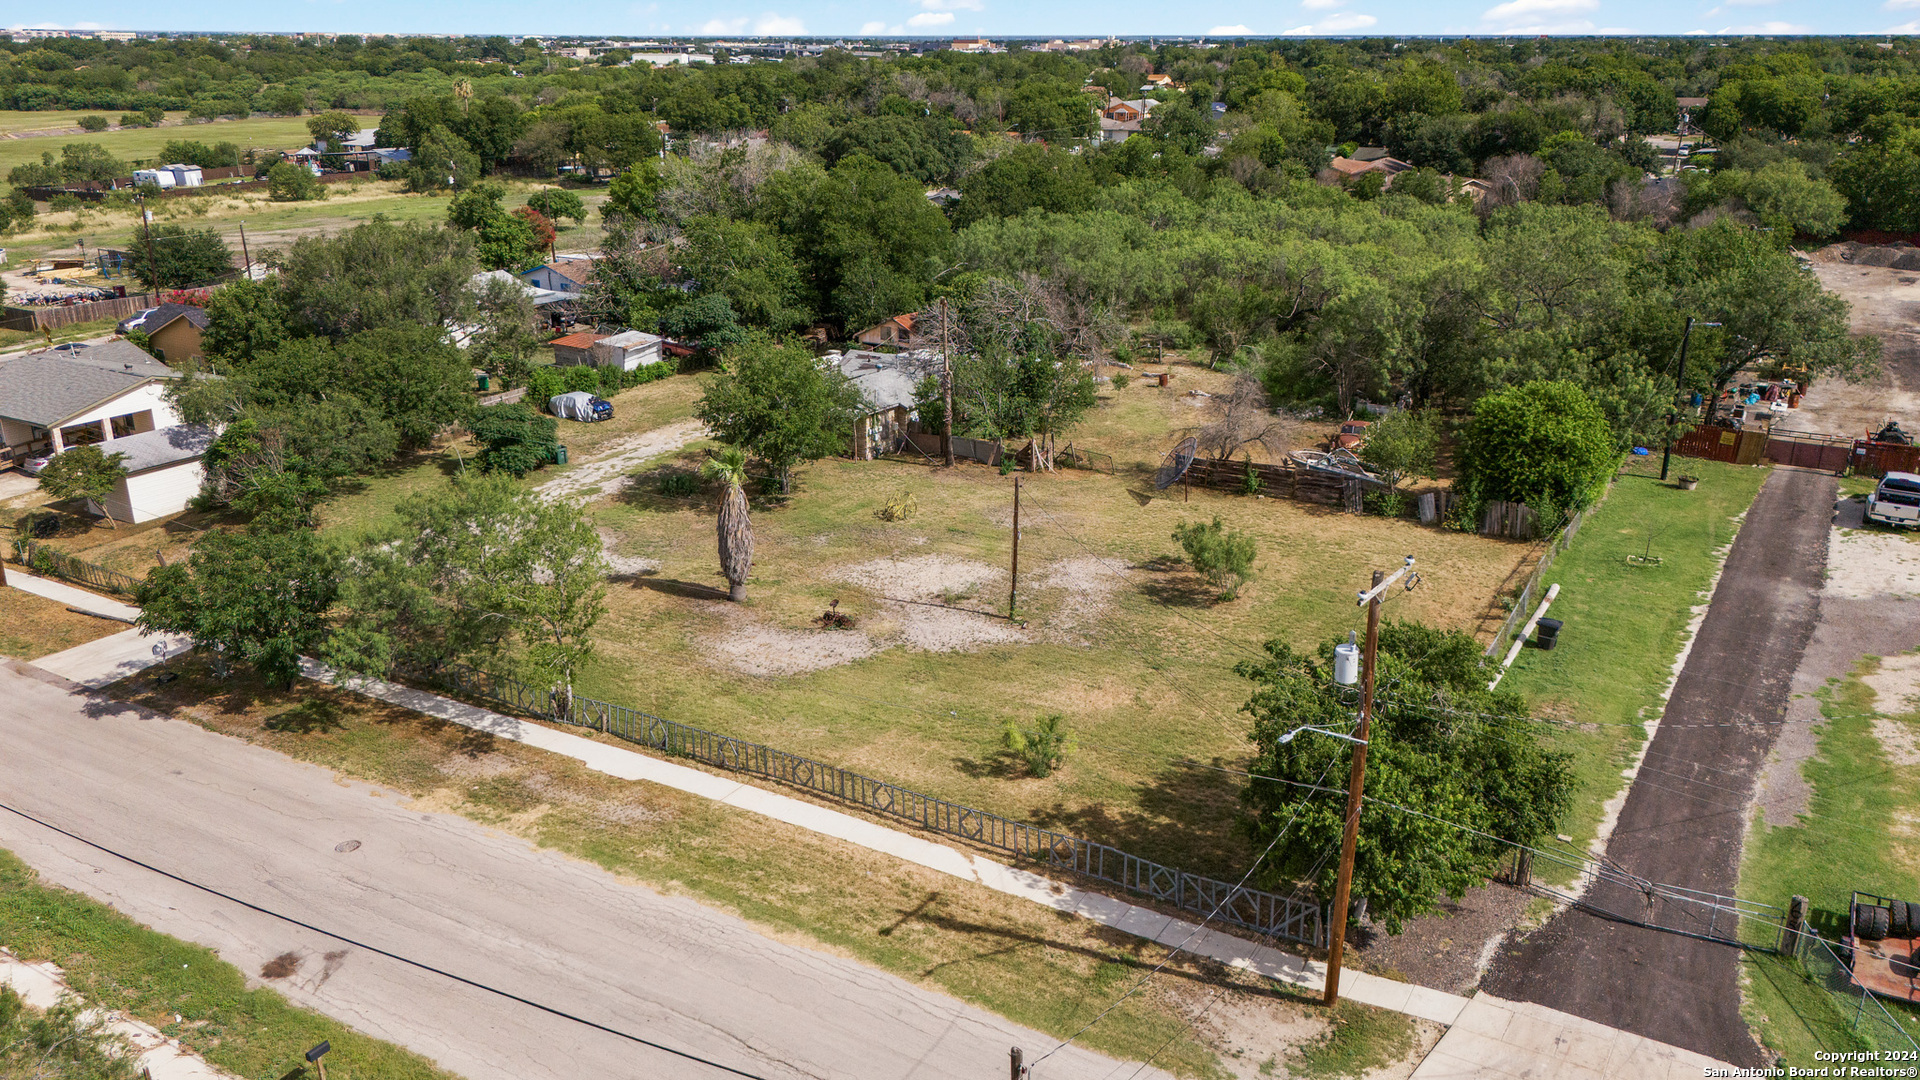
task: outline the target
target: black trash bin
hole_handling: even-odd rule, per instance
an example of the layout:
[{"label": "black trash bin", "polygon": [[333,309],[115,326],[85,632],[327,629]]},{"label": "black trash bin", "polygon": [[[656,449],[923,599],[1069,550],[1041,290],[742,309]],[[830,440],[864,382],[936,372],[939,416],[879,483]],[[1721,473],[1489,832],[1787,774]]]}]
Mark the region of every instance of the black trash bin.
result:
[{"label": "black trash bin", "polygon": [[1563,621],[1549,618],[1541,618],[1537,624],[1535,639],[1536,646],[1543,650],[1552,650],[1556,646],[1559,633],[1563,626]]}]

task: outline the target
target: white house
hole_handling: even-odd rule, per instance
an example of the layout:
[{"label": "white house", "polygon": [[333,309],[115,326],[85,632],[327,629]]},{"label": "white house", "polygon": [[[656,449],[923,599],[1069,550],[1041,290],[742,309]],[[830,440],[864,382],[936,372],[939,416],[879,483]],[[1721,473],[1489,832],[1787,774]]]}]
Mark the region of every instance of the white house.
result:
[{"label": "white house", "polygon": [[116,520],[135,524],[182,512],[199,491],[204,475],[202,460],[216,433],[203,427],[173,426],[126,436],[101,447],[104,452],[124,455],[120,464],[128,470],[115,491],[103,504],[89,507]]},{"label": "white house", "polygon": [[577,293],[583,290],[592,278],[593,262],[588,259],[562,257],[543,264],[518,276],[521,280],[537,289],[569,293]]},{"label": "white house", "polygon": [[180,374],[124,339],[95,345],[66,345],[18,357],[0,364],[0,443],[4,443],[7,460],[16,461],[35,454],[93,443],[107,443],[181,422],[163,392],[167,382]]}]

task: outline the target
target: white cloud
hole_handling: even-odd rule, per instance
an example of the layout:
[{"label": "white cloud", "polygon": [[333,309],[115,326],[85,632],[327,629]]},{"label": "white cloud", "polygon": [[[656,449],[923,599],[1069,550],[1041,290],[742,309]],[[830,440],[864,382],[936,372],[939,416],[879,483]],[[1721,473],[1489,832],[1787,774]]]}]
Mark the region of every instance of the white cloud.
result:
[{"label": "white cloud", "polygon": [[720,36],[728,36],[738,34],[745,29],[747,22],[746,17],[711,19],[700,26],[699,33],[703,35]]},{"label": "white cloud", "polygon": [[1724,28],[1720,33],[1756,35],[1806,35],[1815,33],[1812,27],[1775,20],[1759,24]]},{"label": "white cloud", "polygon": [[1881,7],[1885,10],[1895,10],[1920,7],[1920,0],[1887,0]]},{"label": "white cloud", "polygon": [[1348,0],[1302,0],[1300,6],[1307,10],[1324,10],[1343,6]]},{"label": "white cloud", "polygon": [[950,12],[924,12],[915,15],[907,20],[907,26],[914,28],[924,28],[947,25],[953,22],[956,17]]},{"label": "white cloud", "polygon": [[1208,36],[1240,36],[1249,35],[1254,32],[1244,25],[1234,24],[1236,25],[1216,26],[1208,30]]},{"label": "white cloud", "polygon": [[1596,10],[1599,5],[1598,0],[1511,0],[1487,10],[1482,16],[1482,20],[1489,23],[1508,24],[1525,19],[1537,20],[1542,16],[1565,16]]},{"label": "white cloud", "polygon": [[887,24],[883,21],[871,21],[862,24],[859,31],[861,35],[876,35],[884,33],[887,28]]},{"label": "white cloud", "polygon": [[1916,20],[1888,28],[1884,33],[1896,35],[1920,35],[1920,20]]},{"label": "white cloud", "polygon": [[1297,36],[1344,33],[1367,28],[1376,24],[1378,20],[1374,16],[1351,12],[1337,12],[1324,19],[1311,24],[1296,27],[1285,32],[1289,36]]},{"label": "white cloud", "polygon": [[783,16],[769,11],[754,22],[754,30],[757,35],[766,36],[790,36],[805,35],[806,28],[802,19],[796,16]]},{"label": "white cloud", "polygon": [[983,0],[920,0],[919,5],[925,11],[955,11],[962,10],[979,11],[984,8]]}]

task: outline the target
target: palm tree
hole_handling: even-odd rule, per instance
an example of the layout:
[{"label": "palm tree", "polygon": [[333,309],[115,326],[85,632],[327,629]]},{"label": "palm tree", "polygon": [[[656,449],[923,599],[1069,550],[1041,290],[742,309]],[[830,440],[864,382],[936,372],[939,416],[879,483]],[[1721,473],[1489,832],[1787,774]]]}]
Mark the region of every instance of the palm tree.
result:
[{"label": "palm tree", "polygon": [[740,448],[727,448],[706,463],[702,472],[709,478],[721,481],[725,486],[717,518],[718,552],[722,571],[730,583],[729,599],[734,602],[744,602],[753,553],[753,535],[744,488],[746,477],[746,455]]},{"label": "palm tree", "polygon": [[468,110],[473,96],[473,88],[470,80],[463,78],[455,81],[453,85],[453,94],[458,102],[464,115]]}]

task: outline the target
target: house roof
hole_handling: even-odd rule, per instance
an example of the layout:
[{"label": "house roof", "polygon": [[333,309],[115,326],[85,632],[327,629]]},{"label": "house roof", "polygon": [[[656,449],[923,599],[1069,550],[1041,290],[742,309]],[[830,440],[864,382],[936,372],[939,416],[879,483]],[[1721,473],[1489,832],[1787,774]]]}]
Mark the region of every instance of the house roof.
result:
[{"label": "house roof", "polygon": [[541,266],[554,270],[576,283],[585,284],[590,280],[594,266],[592,260],[562,257],[545,263]]},{"label": "house roof", "polygon": [[0,364],[0,416],[41,427],[50,427],[156,378],[173,378],[179,374],[129,342],[117,340],[77,349],[31,353]]},{"label": "house roof", "polygon": [[1349,177],[1372,171],[1380,171],[1391,175],[1414,168],[1411,164],[1391,157],[1384,157],[1368,161],[1363,161],[1341,157],[1336,157],[1331,160],[1329,167]]},{"label": "house roof", "polygon": [[627,330],[601,339],[604,343],[624,349],[632,349],[645,346],[663,340],[658,336],[635,330]]},{"label": "house roof", "polygon": [[173,303],[164,303],[158,306],[142,310],[118,324],[117,329],[121,335],[135,330],[152,335],[179,318],[185,318],[194,326],[204,331],[211,321],[204,310],[195,306]]},{"label": "house roof", "polygon": [[123,466],[131,474],[200,458],[216,437],[214,431],[203,427],[179,425],[117,438],[99,445],[103,452],[124,454]]},{"label": "house roof", "polygon": [[1706,97],[1681,97],[1676,99],[1677,105],[1681,108],[1694,108],[1706,106],[1710,99]]},{"label": "house roof", "polygon": [[924,350],[892,355],[853,349],[834,360],[860,393],[871,413],[899,407],[911,408],[915,400],[915,391],[921,380],[938,370],[938,353]]},{"label": "house roof", "polygon": [[567,335],[553,340],[550,344],[556,348],[562,347],[580,349],[585,349],[610,336],[589,331]]},{"label": "house roof", "polygon": [[484,289],[490,280],[499,280],[518,285],[536,307],[559,302],[578,300],[577,295],[559,291],[539,288],[525,282],[506,270],[496,269],[475,274],[471,279],[471,286],[477,292]]},{"label": "house roof", "polygon": [[1389,157],[1389,150],[1384,147],[1357,147],[1351,156],[1353,161],[1370,162],[1379,160]]}]

